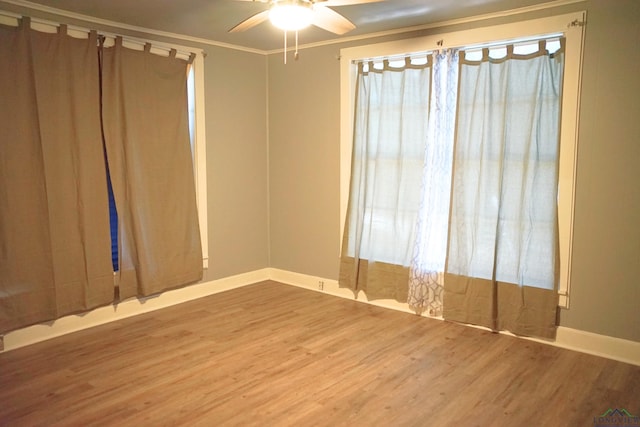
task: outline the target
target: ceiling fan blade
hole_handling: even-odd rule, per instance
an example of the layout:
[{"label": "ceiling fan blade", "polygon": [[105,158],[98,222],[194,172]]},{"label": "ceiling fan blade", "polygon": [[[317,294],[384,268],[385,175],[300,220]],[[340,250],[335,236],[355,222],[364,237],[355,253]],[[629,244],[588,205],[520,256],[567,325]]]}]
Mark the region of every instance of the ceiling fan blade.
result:
[{"label": "ceiling fan blade", "polygon": [[346,33],[354,29],[355,25],[343,16],[329,8],[324,6],[314,7],[314,18],[312,23],[316,26],[336,34],[341,35]]},{"label": "ceiling fan blade", "polygon": [[229,33],[242,32],[260,24],[268,19],[269,15],[269,9],[264,11],[260,12],[241,22],[232,28],[228,31]]},{"label": "ceiling fan blade", "polygon": [[383,0],[320,0],[315,3],[320,3],[324,6],[341,6],[354,5],[385,1]]}]

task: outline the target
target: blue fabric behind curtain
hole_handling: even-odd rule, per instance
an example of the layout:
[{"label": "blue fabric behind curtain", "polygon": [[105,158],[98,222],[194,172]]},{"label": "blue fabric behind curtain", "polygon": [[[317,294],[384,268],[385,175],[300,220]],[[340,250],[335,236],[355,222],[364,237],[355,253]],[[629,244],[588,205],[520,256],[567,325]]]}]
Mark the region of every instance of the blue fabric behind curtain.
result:
[{"label": "blue fabric behind curtain", "polygon": [[113,191],[111,180],[108,167],[107,168],[107,180],[108,188],[109,210],[110,227],[111,249],[111,254],[113,269],[114,273],[119,270],[118,237],[118,218]]}]

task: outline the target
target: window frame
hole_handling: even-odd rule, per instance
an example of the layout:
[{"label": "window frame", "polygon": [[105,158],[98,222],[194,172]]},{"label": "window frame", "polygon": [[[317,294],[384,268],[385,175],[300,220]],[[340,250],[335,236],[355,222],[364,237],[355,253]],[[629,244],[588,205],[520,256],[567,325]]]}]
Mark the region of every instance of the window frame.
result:
[{"label": "window frame", "polygon": [[341,49],[340,54],[340,98],[340,237],[338,241],[342,242],[348,202],[350,183],[356,81],[357,77],[357,61],[382,57],[391,58],[419,52],[426,52],[449,48],[461,48],[499,42],[509,43],[527,39],[543,38],[551,34],[561,34],[566,40],[562,103],[561,109],[558,207],[560,251],[559,306],[568,309],[571,283],[571,265],[573,241],[573,222],[575,203],[575,184],[577,156],[580,94],[584,37],[584,27],[586,20],[586,11],[572,13],[493,26],[488,26],[467,30]]},{"label": "window frame", "polygon": [[205,96],[204,51],[198,51],[193,62],[194,71],[195,121],[195,128],[193,152],[194,165],[194,175],[196,190],[196,199],[198,212],[203,260],[203,268],[208,269],[208,220],[207,175],[205,111]]}]

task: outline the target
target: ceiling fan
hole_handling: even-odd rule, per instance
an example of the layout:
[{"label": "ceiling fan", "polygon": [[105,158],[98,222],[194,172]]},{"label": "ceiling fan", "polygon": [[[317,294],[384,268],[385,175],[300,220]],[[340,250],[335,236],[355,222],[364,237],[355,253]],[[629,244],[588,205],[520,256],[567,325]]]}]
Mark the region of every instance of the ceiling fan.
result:
[{"label": "ceiling fan", "polygon": [[286,50],[287,32],[296,32],[296,51],[295,56],[297,60],[297,31],[313,25],[338,35],[342,35],[354,29],[356,25],[329,7],[363,4],[384,1],[382,0],[235,0],[238,1],[249,1],[268,4],[269,8],[256,14],[241,22],[229,30],[229,33],[242,32],[254,27],[268,20],[275,26],[283,30],[285,39],[285,64],[286,62]]}]

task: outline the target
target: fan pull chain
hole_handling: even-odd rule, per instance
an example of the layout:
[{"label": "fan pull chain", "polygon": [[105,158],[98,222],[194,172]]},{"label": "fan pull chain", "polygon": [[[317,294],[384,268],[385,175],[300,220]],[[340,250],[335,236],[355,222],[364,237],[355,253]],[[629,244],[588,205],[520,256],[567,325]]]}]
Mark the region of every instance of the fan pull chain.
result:
[{"label": "fan pull chain", "polygon": [[284,63],[286,66],[287,62],[287,32],[288,31],[284,30],[284,53],[283,51],[284,57]]}]

